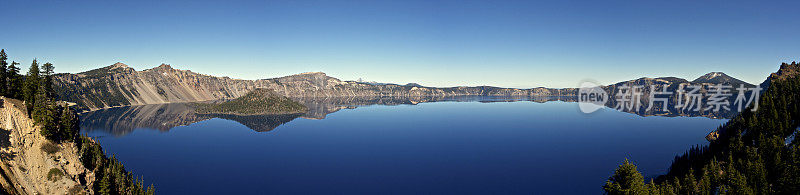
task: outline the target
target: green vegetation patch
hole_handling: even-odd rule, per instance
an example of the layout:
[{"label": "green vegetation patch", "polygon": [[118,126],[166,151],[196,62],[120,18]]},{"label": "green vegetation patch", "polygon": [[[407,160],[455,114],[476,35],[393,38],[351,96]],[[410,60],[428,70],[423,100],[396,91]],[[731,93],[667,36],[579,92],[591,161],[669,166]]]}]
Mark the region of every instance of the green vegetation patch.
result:
[{"label": "green vegetation patch", "polygon": [[200,103],[196,104],[197,112],[203,114],[221,114],[244,115],[286,114],[303,113],[307,111],[307,107],[300,103],[275,93],[271,90],[267,89],[256,89],[243,96],[229,101],[217,104],[210,104]]},{"label": "green vegetation patch", "polygon": [[57,145],[53,143],[48,141],[41,145],[41,150],[48,154],[52,155],[53,154],[60,151],[60,147]]},{"label": "green vegetation patch", "polygon": [[50,181],[57,181],[61,179],[64,175],[64,173],[59,169],[55,168],[51,168],[48,172],[47,175],[47,179]]}]

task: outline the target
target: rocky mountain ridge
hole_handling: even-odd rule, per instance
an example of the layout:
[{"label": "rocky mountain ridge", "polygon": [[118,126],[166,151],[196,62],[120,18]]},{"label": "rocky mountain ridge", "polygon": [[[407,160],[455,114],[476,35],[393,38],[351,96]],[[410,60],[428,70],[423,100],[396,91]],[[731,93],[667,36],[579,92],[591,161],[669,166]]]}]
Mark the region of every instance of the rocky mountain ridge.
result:
[{"label": "rocky mountain ridge", "polygon": [[[96,110],[104,108],[124,106],[236,99],[257,88],[269,89],[279,94],[293,99],[314,98],[380,97],[397,97],[401,98],[416,97],[494,96],[523,97],[577,96],[577,88],[556,89],[541,87],[525,89],[507,88],[488,86],[462,87],[427,87],[417,84],[402,85],[385,83],[379,85],[355,81],[343,81],[320,72],[311,72],[269,79],[247,80],[212,76],[185,70],[174,69],[170,65],[162,64],[154,68],[138,71],[122,63],[117,63],[113,65],[75,74],[59,74],[54,77],[53,81],[60,99],[77,103],[83,110]],[[612,99],[606,106],[616,108],[616,101],[612,101],[621,85],[645,85],[645,98],[649,93],[649,85],[668,85],[672,91],[681,83],[709,86],[719,84],[744,84],[748,86],[754,86],[720,72],[711,72],[692,81],[676,77],[642,78],[612,84],[604,87]],[[733,114],[718,114],[711,117],[728,117]],[[651,115],[640,110],[632,111],[644,115]],[[680,115],[680,110],[665,112],[674,112]],[[645,106],[649,102],[641,102]],[[704,89],[701,93],[706,93]]]},{"label": "rocky mountain ridge", "polygon": [[155,68],[137,71],[120,62],[110,66],[75,74],[57,74],[53,80],[58,95],[61,99],[76,103],[86,110],[94,110],[111,107],[154,104],[232,99],[239,97],[256,88],[263,88],[270,89],[281,95],[294,98],[325,97],[414,97],[437,96],[443,97],[450,96],[575,96],[577,90],[573,88],[563,89],[535,88],[527,89],[502,88],[488,86],[439,88],[414,85],[403,85],[391,84],[375,85],[353,81],[343,81],[320,72],[311,72],[270,79],[249,80],[235,79],[227,77],[218,77],[196,73],[188,70],[173,69],[170,65],[163,64]]},{"label": "rocky mountain ridge", "polygon": [[[674,77],[664,77],[652,78],[646,77],[622,82],[602,87],[609,95],[609,100],[606,104],[607,107],[614,108],[619,108],[624,112],[633,113],[644,116],[696,116],[712,118],[730,118],[736,115],[738,111],[733,104],[738,94],[737,88],[741,84],[748,88],[756,86],[729,76],[721,72],[713,72],[702,76],[690,82],[685,79]],[[710,89],[720,84],[732,87],[727,89],[730,96],[726,96],[730,110],[721,109],[719,110],[707,109],[710,105],[708,104],[711,94]],[[631,102],[640,106],[630,109],[625,109],[625,103],[619,101],[623,95],[620,90],[634,86],[640,86],[640,100]],[[690,108],[678,108],[679,100],[685,104],[691,100],[688,95],[679,93],[681,86],[685,87],[685,92],[692,91],[688,86],[697,86],[701,87],[697,92],[700,96],[700,105],[692,105]],[[650,96],[654,91],[653,98],[667,98],[667,106],[665,110],[662,102],[653,102],[653,107],[650,107]],[[655,95],[662,90],[662,87],[666,87],[666,91],[671,94],[666,95]],[[700,110],[693,110],[699,106]],[[656,89],[650,89],[655,85]],[[744,93],[749,97],[750,93]]]}]

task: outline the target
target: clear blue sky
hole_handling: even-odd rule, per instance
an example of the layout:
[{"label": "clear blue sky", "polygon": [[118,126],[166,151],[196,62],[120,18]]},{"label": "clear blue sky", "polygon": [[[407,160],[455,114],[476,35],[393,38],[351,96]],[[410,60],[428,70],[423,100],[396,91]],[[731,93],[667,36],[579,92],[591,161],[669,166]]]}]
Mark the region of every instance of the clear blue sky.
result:
[{"label": "clear blue sky", "polygon": [[782,62],[800,59],[800,1],[543,1],[247,1],[225,2],[178,1],[52,1],[3,0],[0,9],[0,48],[5,48],[12,60],[21,61],[26,70],[33,58],[55,63],[57,72],[78,72],[122,62],[140,70],[154,67],[164,62],[178,68],[213,75],[247,79],[269,78],[304,72],[321,71],[345,80],[363,79],[404,84],[411,81],[430,86],[490,85],[508,87],[576,87],[581,80],[592,79],[606,84],[641,77],[674,76],[693,79],[711,71],[720,71],[752,83],[759,83]]}]

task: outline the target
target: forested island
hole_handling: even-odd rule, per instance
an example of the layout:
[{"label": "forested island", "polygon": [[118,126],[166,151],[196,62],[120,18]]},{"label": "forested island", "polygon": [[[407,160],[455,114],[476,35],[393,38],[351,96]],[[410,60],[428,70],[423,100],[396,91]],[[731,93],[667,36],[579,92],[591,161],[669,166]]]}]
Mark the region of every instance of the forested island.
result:
[{"label": "forested island", "polygon": [[255,115],[278,114],[297,114],[307,112],[308,108],[302,104],[286,97],[277,94],[270,89],[258,88],[242,96],[235,99],[218,103],[195,103],[195,105],[199,114],[216,114],[239,115]]}]

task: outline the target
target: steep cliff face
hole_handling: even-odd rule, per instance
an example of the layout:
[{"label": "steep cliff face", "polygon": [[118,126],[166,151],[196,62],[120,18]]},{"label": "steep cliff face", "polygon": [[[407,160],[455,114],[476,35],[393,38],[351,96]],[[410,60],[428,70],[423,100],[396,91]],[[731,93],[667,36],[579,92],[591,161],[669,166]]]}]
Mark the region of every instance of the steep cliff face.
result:
[{"label": "steep cliff face", "polygon": [[503,88],[486,86],[439,88],[410,85],[382,84],[378,85],[353,81],[342,81],[320,72],[305,73],[272,79],[250,80],[233,79],[226,77],[217,77],[195,73],[191,71],[174,69],[168,65],[163,64],[157,67],[141,71],[137,71],[121,63],[110,66],[76,74],[59,74],[55,76],[54,81],[59,97],[64,100],[77,103],[82,107],[89,110],[119,106],[202,101],[237,98],[257,88],[266,88],[288,97],[411,97],[481,95],[488,96],[575,96],[576,89],[549,89],[545,88],[523,89]]},{"label": "steep cliff face", "polygon": [[255,86],[253,81],[241,80],[224,77],[215,77],[182,70],[173,69],[168,65],[162,65],[155,68],[142,71],[137,71],[121,63],[110,66],[76,74],[60,74],[55,76],[53,81],[59,97],[65,100],[77,103],[85,108],[94,109],[118,106],[202,101],[238,97],[252,90]]},{"label": "steep cliff face", "polygon": [[39,127],[34,125],[33,121],[27,118],[22,103],[17,100],[0,97],[0,126],[2,134],[2,149],[0,149],[0,169],[2,176],[0,180],[6,192],[16,194],[63,194],[87,192],[91,192],[90,188],[85,186],[91,186],[94,180],[94,173],[83,166],[80,161],[76,145],[72,143],[53,144],[41,136]]}]

